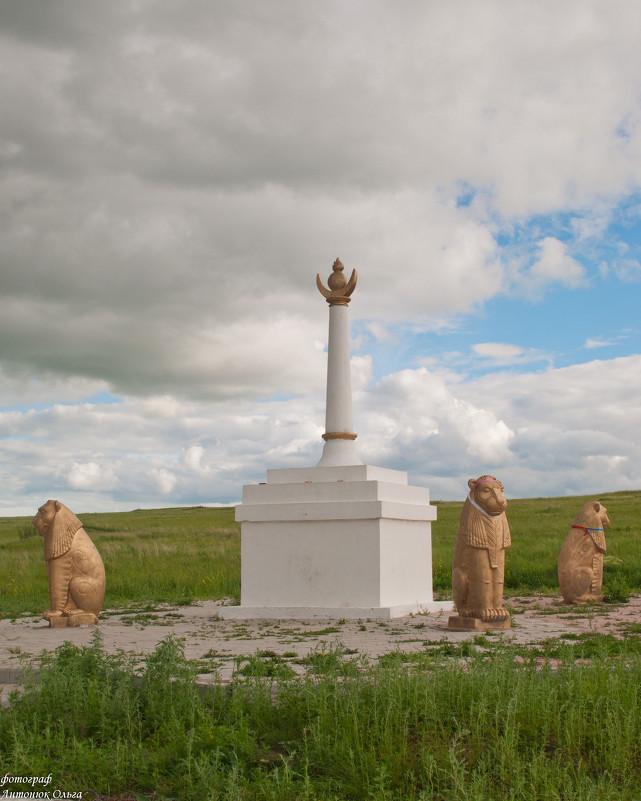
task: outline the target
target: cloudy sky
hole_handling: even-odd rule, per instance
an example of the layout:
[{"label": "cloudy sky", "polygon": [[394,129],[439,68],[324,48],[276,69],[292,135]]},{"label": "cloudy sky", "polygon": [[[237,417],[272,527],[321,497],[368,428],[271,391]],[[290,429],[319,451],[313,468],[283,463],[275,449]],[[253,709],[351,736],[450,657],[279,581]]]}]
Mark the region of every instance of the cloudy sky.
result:
[{"label": "cloudy sky", "polygon": [[244,484],[262,481],[266,468],[314,465],[322,451],[328,311],[315,285],[316,272],[326,279],[337,256],[360,276],[350,307],[355,431],[362,461],[408,471],[411,483],[428,486],[434,499],[463,499],[468,478],[489,472],[501,478],[511,498],[641,489],[641,7],[637,0],[318,0],[252,0],[0,0],[0,281],[0,515],[31,514],[48,498],[58,498],[77,512],[236,502]]}]

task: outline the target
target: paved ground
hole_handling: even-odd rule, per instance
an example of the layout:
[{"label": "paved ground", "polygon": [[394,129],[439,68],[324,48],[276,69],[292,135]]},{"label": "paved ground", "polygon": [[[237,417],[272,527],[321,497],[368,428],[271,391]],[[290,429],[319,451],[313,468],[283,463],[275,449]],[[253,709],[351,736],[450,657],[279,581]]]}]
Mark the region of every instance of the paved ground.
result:
[{"label": "paved ground", "polygon": [[[339,643],[355,655],[363,655],[373,662],[382,655],[396,650],[411,653],[423,650],[427,643],[443,641],[458,642],[478,636],[480,632],[450,631],[446,629],[449,613],[410,616],[389,621],[321,621],[262,620],[246,621],[222,620],[217,616],[219,602],[206,602],[198,606],[157,608],[154,612],[103,612],[100,625],[106,649],[111,653],[119,649],[142,656],[153,651],[159,642],[170,633],[184,639],[186,658],[199,660],[202,667],[201,682],[230,681],[239,659],[267,651],[288,658],[288,663],[297,670],[296,657],[302,658],[314,651],[335,647]],[[592,630],[616,634],[641,632],[641,597],[632,598],[627,604],[569,608],[562,605],[560,599],[544,597],[509,598],[505,603],[513,609],[513,628],[493,635],[510,642],[529,643]],[[20,680],[23,661],[39,655],[43,650],[52,651],[67,640],[79,646],[90,644],[95,627],[51,629],[46,621],[35,617],[0,621],[0,691],[3,701]]]}]

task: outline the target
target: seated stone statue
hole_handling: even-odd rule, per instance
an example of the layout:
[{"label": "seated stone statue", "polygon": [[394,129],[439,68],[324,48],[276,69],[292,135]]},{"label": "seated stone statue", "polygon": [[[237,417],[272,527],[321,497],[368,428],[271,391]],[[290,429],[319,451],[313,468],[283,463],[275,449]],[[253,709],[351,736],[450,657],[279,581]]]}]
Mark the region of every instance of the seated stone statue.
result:
[{"label": "seated stone statue", "polygon": [[453,599],[458,612],[458,617],[450,617],[448,628],[464,629],[510,628],[510,612],[503,608],[505,549],[511,545],[510,531],[505,513],[507,502],[503,494],[504,487],[499,480],[487,474],[468,481],[469,492],[461,513],[453,559],[452,577]]},{"label": "seated stone statue", "polygon": [[579,604],[603,601],[601,593],[603,577],[603,555],[606,550],[605,530],[610,524],[606,508],[597,501],[591,501],[583,506],[574,520],[560,552],[558,560],[558,576],[561,592],[565,602]]},{"label": "seated stone statue", "polygon": [[65,506],[56,500],[50,500],[39,509],[33,520],[33,525],[44,538],[44,548],[49,584],[50,608],[43,615],[52,627],[73,626],[98,623],[98,616],[101,610],[105,591],[105,573],[102,560],[96,548],[82,527],[80,520]]}]

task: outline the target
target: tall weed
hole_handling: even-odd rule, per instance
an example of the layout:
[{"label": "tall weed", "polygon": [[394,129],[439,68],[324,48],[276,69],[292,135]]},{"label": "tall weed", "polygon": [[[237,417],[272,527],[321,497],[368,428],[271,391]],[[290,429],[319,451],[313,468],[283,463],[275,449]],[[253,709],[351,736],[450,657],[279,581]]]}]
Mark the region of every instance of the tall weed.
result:
[{"label": "tall weed", "polygon": [[641,782],[641,667],[631,641],[617,650],[606,645],[602,634],[592,651],[592,662],[576,664],[579,642],[556,654],[557,665],[515,662],[516,648],[503,645],[490,656],[478,648],[464,658],[436,654],[423,670],[409,671],[400,664],[347,674],[337,662],[333,671],[311,673],[307,679],[275,680],[249,676],[202,693],[195,683],[195,668],[185,659],[181,643],[170,636],[139,666],[123,654],[107,655],[97,633],[89,647],[61,646],[8,708],[0,711],[0,772],[32,775],[54,773],[54,786],[65,789],[81,786],[112,794],[126,791],[178,799],[339,799],[343,801],[455,799],[499,799],[581,801],[585,799],[632,799]]}]

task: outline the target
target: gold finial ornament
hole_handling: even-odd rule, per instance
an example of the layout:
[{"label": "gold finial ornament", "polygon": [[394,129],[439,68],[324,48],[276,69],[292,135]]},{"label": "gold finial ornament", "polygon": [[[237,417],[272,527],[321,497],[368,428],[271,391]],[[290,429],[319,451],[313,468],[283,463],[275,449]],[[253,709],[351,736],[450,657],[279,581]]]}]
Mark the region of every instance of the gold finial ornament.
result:
[{"label": "gold finial ornament", "polygon": [[351,299],[350,297],[356,287],[357,279],[357,271],[353,270],[349,281],[347,281],[343,272],[344,266],[338,257],[332,267],[333,271],[328,280],[329,290],[324,286],[319,274],[317,274],[317,287],[330,305],[347,305]]}]

